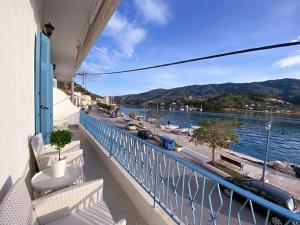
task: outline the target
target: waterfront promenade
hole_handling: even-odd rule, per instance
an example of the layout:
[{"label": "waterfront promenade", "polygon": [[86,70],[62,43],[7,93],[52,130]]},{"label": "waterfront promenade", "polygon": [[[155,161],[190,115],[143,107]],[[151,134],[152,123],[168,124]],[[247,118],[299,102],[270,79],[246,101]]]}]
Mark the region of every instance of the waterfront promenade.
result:
[{"label": "waterfront promenade", "polygon": [[[220,160],[220,154],[227,156],[231,158],[236,159],[244,164],[244,169],[241,171],[236,167],[226,163],[225,165],[229,168],[249,177],[257,179],[261,179],[262,169],[261,160],[239,153],[233,151],[228,149],[216,150],[216,161],[219,162]],[[190,142],[190,137],[184,135],[180,135],[174,134],[169,131],[160,129],[156,127],[148,122],[145,122],[146,128],[160,135],[166,135],[174,139],[178,144],[187,148],[196,153],[199,159],[204,163],[211,161],[211,149],[206,145],[196,145],[192,142]],[[266,174],[266,178],[269,183],[279,188],[288,192],[293,195],[296,199],[300,200],[300,189],[298,188],[300,185],[300,179],[293,176],[273,169],[267,166]],[[118,118],[111,118],[107,115],[103,113],[96,110],[92,110],[89,114],[104,121],[112,124],[122,129],[125,127],[125,123],[122,119]],[[187,155],[183,153],[174,152],[174,154],[193,162],[196,163],[195,160],[191,158]],[[197,163],[201,167],[201,163]],[[135,121],[137,123],[141,121]]]}]

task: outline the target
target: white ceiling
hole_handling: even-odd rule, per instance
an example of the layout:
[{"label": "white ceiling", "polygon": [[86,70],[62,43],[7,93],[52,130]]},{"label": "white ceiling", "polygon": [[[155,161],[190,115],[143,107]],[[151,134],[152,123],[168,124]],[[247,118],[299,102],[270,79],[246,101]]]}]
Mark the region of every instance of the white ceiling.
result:
[{"label": "white ceiling", "polygon": [[[55,28],[51,37],[51,63],[56,65],[55,75],[59,81],[71,81],[74,75],[87,53],[98,36],[106,25],[118,4],[119,0],[43,0],[43,17],[42,19],[44,24],[50,22]],[[85,43],[79,48],[80,44],[84,31],[85,26],[89,23],[89,19],[98,1],[99,6],[101,6],[99,13],[93,24],[89,25],[89,31],[85,42],[93,42],[91,43]],[[93,25],[97,23],[97,27]]]}]

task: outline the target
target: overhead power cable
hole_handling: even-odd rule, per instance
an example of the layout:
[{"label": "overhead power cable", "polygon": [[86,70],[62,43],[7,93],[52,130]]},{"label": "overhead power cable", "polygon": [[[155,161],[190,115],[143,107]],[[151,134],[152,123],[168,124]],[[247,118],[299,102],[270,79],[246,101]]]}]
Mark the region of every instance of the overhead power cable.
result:
[{"label": "overhead power cable", "polygon": [[172,62],[168,63],[150,66],[138,68],[124,70],[118,71],[109,72],[91,73],[86,73],[89,75],[101,75],[116,74],[133,72],[158,68],[181,64],[204,60],[215,58],[219,58],[221,57],[233,55],[242,54],[250,52],[261,51],[271,49],[286,47],[298,45],[300,45],[300,41],[296,41],[298,42],[291,42],[264,46],[239,50],[223,53],[205,56],[203,57],[194,58],[185,60]]}]

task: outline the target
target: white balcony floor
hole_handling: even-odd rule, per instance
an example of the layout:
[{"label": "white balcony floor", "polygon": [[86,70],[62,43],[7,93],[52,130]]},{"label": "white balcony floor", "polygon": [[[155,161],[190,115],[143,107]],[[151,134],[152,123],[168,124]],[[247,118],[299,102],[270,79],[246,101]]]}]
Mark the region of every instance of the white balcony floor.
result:
[{"label": "white balcony floor", "polygon": [[127,225],[145,225],[147,224],[139,213],[126,194],[121,188],[118,182],[114,178],[110,172],[105,166],[100,159],[86,139],[81,133],[78,129],[72,129],[73,136],[72,139],[75,140],[80,140],[83,151],[84,163],[84,174],[87,181],[98,179],[104,179],[104,185],[103,196],[104,200],[107,204],[111,212],[115,222],[119,221],[120,219],[125,218],[127,222]]}]

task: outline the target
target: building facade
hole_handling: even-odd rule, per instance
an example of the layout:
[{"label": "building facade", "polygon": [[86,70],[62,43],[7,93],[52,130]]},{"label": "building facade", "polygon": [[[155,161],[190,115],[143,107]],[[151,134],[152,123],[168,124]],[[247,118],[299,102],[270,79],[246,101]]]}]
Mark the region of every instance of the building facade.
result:
[{"label": "building facade", "polygon": [[[48,65],[46,73],[50,73],[50,65],[56,64],[56,68],[53,74],[59,81],[71,82],[75,73],[88,52],[114,12],[119,2],[118,0],[111,0],[97,1],[93,0],[81,1],[71,1],[67,0],[59,1],[46,0],[16,1],[2,1],[0,12],[1,24],[3,31],[0,46],[1,69],[7,74],[0,83],[1,94],[6,99],[10,99],[4,107],[0,107],[1,120],[0,143],[0,201],[18,177],[24,177],[29,185],[32,174],[33,166],[29,144],[31,137],[38,132],[37,123],[44,129],[47,122],[50,126],[51,121],[38,121],[37,117],[43,112],[39,111],[49,108],[36,100],[39,91],[36,86],[37,82],[36,71],[37,57],[41,49],[37,49],[37,40],[41,37],[49,42],[43,42],[40,46],[49,48],[45,51],[49,56],[43,65]],[[52,36],[48,39],[43,33],[44,25],[50,22],[55,27]],[[47,87],[41,87],[46,94],[50,86],[48,80]]]}]

